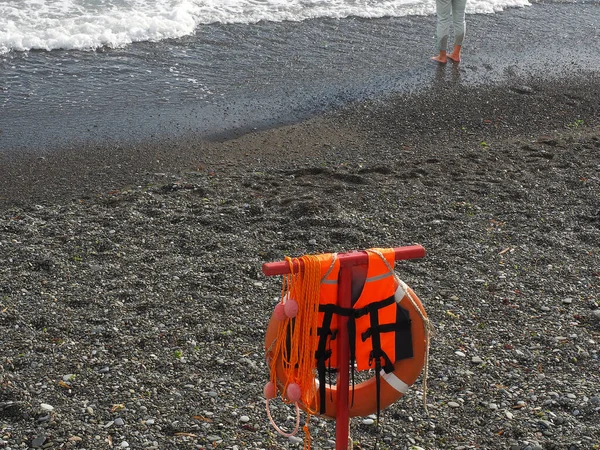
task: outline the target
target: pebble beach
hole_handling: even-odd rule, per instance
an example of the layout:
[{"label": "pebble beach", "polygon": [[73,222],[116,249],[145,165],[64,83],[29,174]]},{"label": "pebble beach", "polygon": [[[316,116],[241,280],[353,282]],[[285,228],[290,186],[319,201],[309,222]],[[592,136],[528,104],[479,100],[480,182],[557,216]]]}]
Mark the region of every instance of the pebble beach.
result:
[{"label": "pebble beach", "polygon": [[[0,449],[269,449],[302,449],[303,431],[291,438],[282,437],[269,425],[262,391],[268,377],[263,345],[265,330],[281,289],[281,278],[263,275],[262,264],[307,254],[420,244],[428,251],[423,259],[398,262],[395,271],[419,296],[434,326],[425,401],[422,376],[403,398],[376,417],[352,418],[350,432],[354,449],[438,449],[583,450],[600,448],[600,78],[596,69],[565,66],[551,76],[522,73],[493,83],[465,84],[460,76],[471,67],[467,51],[461,65],[430,66],[433,84],[413,92],[396,92],[355,102],[294,123],[209,139],[192,136],[149,139],[143,144],[98,144],[18,155],[1,154],[0,184]],[[335,449],[335,422],[314,416],[309,424],[313,449]],[[277,424],[289,432],[294,427],[294,409],[280,402],[270,403]]]},{"label": "pebble beach", "polygon": [[[351,434],[357,448],[405,449],[594,449],[600,441],[600,362],[598,355],[600,332],[600,215],[599,204],[600,132],[598,120],[598,79],[585,79],[469,89],[453,86],[415,96],[362,103],[309,121],[219,142],[187,143],[189,151],[203,155],[199,164],[140,171],[133,184],[111,175],[68,191],[64,172],[48,173],[44,191],[22,185],[13,202],[4,202],[0,223],[0,317],[2,349],[0,379],[0,447],[5,448],[280,449],[301,447],[302,435],[289,439],[278,436],[267,420],[262,390],[267,377],[262,340],[282,280],[262,275],[261,264],[304,254],[419,243],[427,249],[426,258],[398,263],[396,270],[420,297],[436,329],[431,348],[426,413],[421,378],[398,403],[383,411],[378,427],[372,418],[352,419]],[[335,448],[335,423],[314,417],[311,422],[312,448]],[[281,427],[293,428],[293,411],[281,403],[272,409]]]}]

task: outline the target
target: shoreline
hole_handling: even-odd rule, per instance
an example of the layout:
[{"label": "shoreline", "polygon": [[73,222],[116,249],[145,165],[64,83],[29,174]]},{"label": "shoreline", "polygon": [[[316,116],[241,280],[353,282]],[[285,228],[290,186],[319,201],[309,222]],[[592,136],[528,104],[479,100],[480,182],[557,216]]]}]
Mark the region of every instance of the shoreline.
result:
[{"label": "shoreline", "polygon": [[[394,146],[393,139],[401,145],[430,147],[440,145],[450,148],[467,143],[476,144],[496,140],[535,139],[542,135],[566,134],[587,129],[592,135],[600,123],[600,108],[596,99],[600,97],[600,75],[596,72],[572,74],[556,80],[515,79],[503,83],[477,87],[461,85],[455,78],[454,65],[437,67],[431,64],[437,80],[434,86],[414,94],[394,94],[351,104],[343,108],[297,123],[214,140],[207,140],[193,134],[187,137],[160,139],[134,145],[84,146],[25,156],[0,155],[0,209],[37,203],[63,202],[96,196],[126,187],[150,184],[165,177],[191,171],[221,171],[235,173],[265,166],[276,168],[324,164],[333,165],[353,160],[357,146]],[[382,158],[392,162],[402,154],[399,149],[397,154],[388,151]]]},{"label": "shoreline", "polygon": [[[349,104],[396,93],[407,95],[434,88],[441,77],[473,88],[531,78],[565,78],[591,71],[600,72],[600,61],[597,50],[599,12],[596,4],[536,3],[528,7],[508,9],[497,13],[469,15],[465,59],[457,68],[448,67],[445,74],[436,73],[430,60],[434,48],[435,16],[417,16],[375,19],[311,20],[297,23],[213,26],[198,31],[198,35],[167,42],[141,43],[96,54],[88,52],[42,52],[14,56],[0,61],[0,84],[6,95],[0,118],[0,154],[37,153],[70,148],[120,146],[133,147],[152,144],[149,140],[181,141],[188,135],[205,139],[295,123]],[[51,82],[42,82],[39,77],[19,70],[31,65],[47,69]],[[76,77],[77,90],[64,75],[63,71]],[[181,73],[176,84],[171,70],[175,64]],[[259,45],[270,34],[277,35],[277,40]],[[229,35],[247,38],[247,43],[228,39]],[[187,76],[198,81],[191,89]],[[556,30],[567,30],[558,40]],[[223,49],[229,49],[226,59],[221,57]],[[107,72],[115,75],[102,77],[96,75]],[[187,55],[173,59],[172,53]]]}]

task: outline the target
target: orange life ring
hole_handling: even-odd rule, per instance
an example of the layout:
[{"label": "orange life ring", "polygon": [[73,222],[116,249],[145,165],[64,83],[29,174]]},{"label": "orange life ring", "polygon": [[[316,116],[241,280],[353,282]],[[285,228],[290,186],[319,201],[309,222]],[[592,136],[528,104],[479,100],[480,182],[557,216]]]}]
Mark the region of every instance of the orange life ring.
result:
[{"label": "orange life ring", "polygon": [[[380,409],[386,408],[401,398],[412,384],[416,381],[424,366],[428,348],[428,331],[426,323],[427,315],[420,300],[411,288],[401,281],[397,286],[394,296],[397,303],[409,312],[411,323],[411,330],[413,349],[413,357],[400,360],[394,364],[394,370],[386,374],[382,369],[380,380]],[[376,376],[354,386],[354,394],[349,396],[349,417],[366,416],[377,412]],[[269,352],[277,338],[279,322],[273,315],[266,330],[265,345],[267,360],[271,357]],[[336,387],[328,384],[326,388],[326,394],[327,402],[324,417],[336,418]],[[276,362],[276,373],[278,387],[281,391],[287,382],[281,359]],[[302,404],[298,405],[305,410],[319,411],[318,396],[315,396],[315,403],[308,408]]]}]

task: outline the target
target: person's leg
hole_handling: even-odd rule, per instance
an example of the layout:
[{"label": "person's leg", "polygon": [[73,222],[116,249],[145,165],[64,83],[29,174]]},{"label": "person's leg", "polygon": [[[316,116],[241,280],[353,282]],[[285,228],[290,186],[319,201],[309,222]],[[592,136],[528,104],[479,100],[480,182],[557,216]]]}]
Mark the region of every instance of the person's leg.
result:
[{"label": "person's leg", "polygon": [[437,48],[440,54],[430,59],[442,63],[447,63],[447,58],[446,54],[450,29],[452,12],[452,0],[436,0],[437,22],[437,27],[436,31],[437,39]]},{"label": "person's leg", "polygon": [[465,11],[466,5],[466,0],[451,0],[454,38],[454,47],[452,52],[447,57],[456,62],[460,62],[461,59],[460,54],[465,35],[466,29]]}]

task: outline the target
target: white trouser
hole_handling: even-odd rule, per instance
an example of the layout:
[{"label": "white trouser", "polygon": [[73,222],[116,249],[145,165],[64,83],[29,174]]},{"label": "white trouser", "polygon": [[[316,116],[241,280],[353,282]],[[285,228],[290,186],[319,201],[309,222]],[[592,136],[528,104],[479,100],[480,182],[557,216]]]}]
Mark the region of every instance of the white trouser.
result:
[{"label": "white trouser", "polygon": [[437,20],[437,40],[438,50],[447,50],[448,40],[451,22],[453,26],[454,40],[454,45],[462,45],[466,31],[465,14],[466,0],[436,0]]}]

